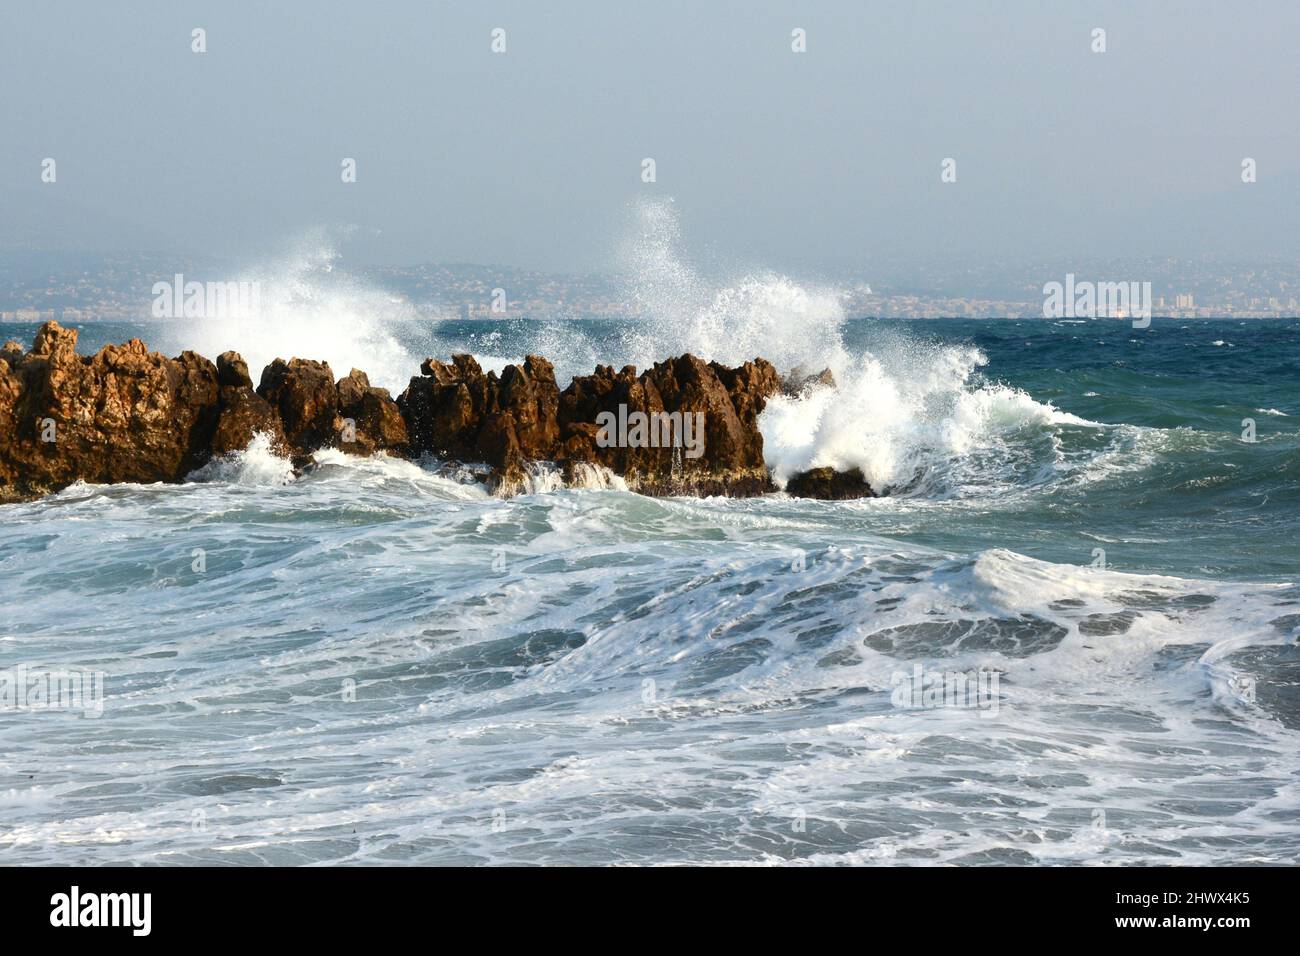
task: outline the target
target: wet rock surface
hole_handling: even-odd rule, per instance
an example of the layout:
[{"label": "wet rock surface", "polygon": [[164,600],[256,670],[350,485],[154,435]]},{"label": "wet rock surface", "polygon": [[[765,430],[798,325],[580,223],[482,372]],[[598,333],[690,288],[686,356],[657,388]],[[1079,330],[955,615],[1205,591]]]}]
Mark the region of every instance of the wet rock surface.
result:
[{"label": "wet rock surface", "polygon": [[226,455],[246,448],[256,433],[264,433],[270,438],[273,451],[283,456],[289,456],[290,450],[276,409],[254,391],[246,363],[238,353],[229,350],[217,357],[220,411],[211,446],[213,456]]},{"label": "wet rock surface", "polygon": [[431,357],[421,365],[421,375],[413,378],[396,403],[406,423],[412,453],[489,464],[501,481],[522,478],[527,462],[553,459],[558,435],[557,410],[559,392],[551,363],[540,356],[528,356],[522,366],[509,365],[498,378],[496,372],[484,372],[472,355],[454,355],[450,364]]},{"label": "wet rock surface", "polygon": [[797,366],[785,377],[780,380],[780,392],[789,397],[798,397],[818,388],[835,388],[837,384],[831,369],[827,368],[816,374],[809,373],[801,366]]},{"label": "wet rock surface", "polygon": [[[357,368],[337,380],[328,363],[300,358],[276,359],[262,371],[256,388],[246,362],[237,352],[224,352],[213,362],[190,351],[172,359],[148,350],[140,339],[105,347],[91,357],[76,354],[77,332],[49,321],[38,332],[30,352],[11,342],[0,348],[0,501],[25,500],[77,482],[178,482],[213,457],[240,451],[258,434],[266,435],[275,451],[302,467],[317,450],[334,447],[351,454],[431,455],[444,460],[486,465],[493,485],[507,491],[520,488],[537,463],[554,463],[570,478],[597,465],[644,494],[753,496],[776,490],[764,461],[758,418],[770,396],[812,384],[833,388],[829,374],[783,378],[761,357],[733,369],[686,353],[644,370],[603,366],[560,389],[551,362],[531,354],[521,364],[486,373],[471,355],[427,359],[396,401]],[[817,469],[792,478],[787,492],[811,497],[852,498],[872,495],[861,473]]]},{"label": "wet rock surface", "polygon": [[381,451],[397,454],[404,452],[408,442],[406,423],[397,405],[387,389],[370,385],[368,378],[364,372],[353,368],[348,376],[338,381],[336,385],[340,422],[338,448],[350,454],[369,455]]},{"label": "wet rock surface", "polygon": [[77,332],[48,322],[37,332],[32,350],[26,353],[10,344],[0,351],[0,500],[19,500],[54,491],[80,480],[97,483],[177,481],[208,458],[218,417],[218,375],[214,363],[188,350],[173,360],[149,351],[138,338],[119,345],[106,345],[91,357],[76,354]]},{"label": "wet rock surface", "polygon": [[832,500],[846,500],[870,497],[875,497],[875,493],[866,480],[861,470],[856,468],[841,472],[828,467],[807,470],[796,475],[788,481],[785,489],[787,493],[794,496]]},{"label": "wet rock surface", "polygon": [[[615,372],[611,366],[598,367],[594,375],[576,377],[560,397],[561,446],[555,458],[571,472],[580,463],[596,463],[623,477],[631,488],[649,494],[678,494],[752,496],[774,490],[763,456],[757,417],[768,398],[777,391],[779,379],[773,366],[760,358],[733,370],[688,354],[659,363],[639,376],[632,365]],[[611,430],[618,441],[609,442]]]}]

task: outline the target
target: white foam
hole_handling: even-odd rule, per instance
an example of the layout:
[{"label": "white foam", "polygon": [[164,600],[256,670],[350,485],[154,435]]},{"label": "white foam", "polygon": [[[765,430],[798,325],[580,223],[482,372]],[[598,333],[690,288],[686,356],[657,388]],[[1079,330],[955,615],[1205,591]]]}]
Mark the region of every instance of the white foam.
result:
[{"label": "white foam", "polygon": [[[628,282],[626,301],[639,320],[611,335],[607,329],[593,335],[575,324],[539,325],[506,350],[498,330],[457,343],[422,339],[430,355],[469,350],[486,370],[498,371],[523,359],[511,351],[538,352],[554,361],[561,388],[572,375],[589,374],[598,362],[642,368],[685,352],[733,366],[763,356],[783,372],[832,370],[839,388],[772,400],[760,421],[767,461],[780,485],[796,472],[813,467],[860,468],[876,489],[905,484],[965,456],[995,450],[1021,429],[1035,434],[1065,426],[1094,424],[1037,401],[1021,390],[984,381],[978,371],[987,361],[975,347],[930,343],[906,334],[876,332],[869,348],[854,352],[844,344],[845,314],[839,290],[807,286],[773,272],[742,272],[730,279],[705,278],[682,254],[679,210],[671,200],[637,203],[630,238],[620,246]],[[200,320],[174,328],[175,344],[212,355],[231,347],[241,351],[254,374],[277,356],[327,360],[338,377],[354,366],[365,370],[373,381],[398,393],[418,367],[420,358],[395,332],[403,324],[406,342],[419,337],[408,330],[424,317],[407,301],[335,273],[336,251],[328,236],[314,233],[281,260],[249,271],[261,284],[262,317],[258,321]],[[524,490],[550,487],[559,479],[539,474],[530,476]],[[984,472],[997,471],[997,464],[982,463]]]},{"label": "white foam", "polygon": [[246,448],[211,460],[188,476],[188,480],[202,482],[223,482],[247,485],[286,485],[294,480],[293,464],[286,458],[276,455],[272,447],[272,435],[257,431]]},{"label": "white foam", "polygon": [[221,281],[256,281],[260,288],[260,315],[250,318],[221,317],[181,320],[164,327],[162,338],[169,353],[188,348],[211,357],[231,348],[242,353],[256,385],[262,369],[276,358],[301,358],[328,361],[336,378],[345,376],[353,367],[366,371],[372,383],[399,392],[418,370],[421,359],[397,338],[396,326],[438,317],[423,314],[400,296],[343,275],[334,269],[339,255],[333,236],[320,230],[305,237],[281,258],[248,266],[237,276],[207,277]]},{"label": "white foam", "polygon": [[688,264],[680,250],[680,219],[673,201],[644,201],[636,204],[634,233],[621,247],[625,269],[631,277],[628,298],[642,317],[638,327],[622,341],[620,361],[644,367],[667,357],[689,352],[707,360],[733,365],[762,356],[784,371],[801,365],[813,371],[840,365],[848,359],[841,340],[844,313],[839,289],[806,287],[773,272],[744,273],[727,282],[707,279]]},{"label": "white foam", "polygon": [[639,367],[686,351],[733,366],[759,356],[772,361],[783,374],[798,368],[813,373],[829,367],[839,387],[810,390],[798,398],[772,398],[759,421],[767,461],[780,485],[795,473],[812,467],[860,468],[874,488],[906,483],[935,465],[994,446],[1019,429],[1048,430],[1067,425],[1096,427],[1093,423],[1037,401],[1021,390],[982,380],[978,373],[988,359],[975,347],[930,343],[905,333],[876,331],[870,348],[856,353],[844,343],[845,312],[838,290],[806,287],[772,272],[745,273],[733,281],[709,281],[687,263],[680,250],[681,232],[678,210],[671,201],[644,201],[635,206],[636,227],[622,251],[631,282],[630,295],[644,318],[625,339],[614,363],[631,362]]},{"label": "white foam", "polygon": [[1093,423],[1035,400],[1021,390],[999,384],[977,382],[977,371],[988,360],[977,348],[934,345],[900,337],[836,370],[839,388],[816,390],[794,398],[779,396],[771,399],[760,419],[766,457],[780,485],[798,471],[817,467],[860,468],[873,488],[881,489],[911,480],[928,469],[994,445],[1020,429],[1046,430],[1062,425],[1097,426]]}]

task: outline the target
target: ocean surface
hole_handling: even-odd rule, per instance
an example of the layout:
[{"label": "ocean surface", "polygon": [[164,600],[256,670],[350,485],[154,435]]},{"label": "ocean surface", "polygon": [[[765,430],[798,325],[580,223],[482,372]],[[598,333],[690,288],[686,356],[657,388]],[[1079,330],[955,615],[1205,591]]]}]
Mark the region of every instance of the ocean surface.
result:
[{"label": "ocean surface", "polygon": [[[687,277],[656,320],[426,323],[411,315],[365,318],[374,302],[336,297],[264,326],[183,322],[82,325],[81,350],[139,335],[153,348],[241,349],[255,370],[277,354],[329,359],[340,377],[354,365],[396,392],[425,356],[470,350],[494,368],[536,350],[556,361],[561,382],[601,361],[645,363],[687,350],[732,363],[763,354],[781,367],[834,368],[839,389],[772,403],[760,423],[777,480],[810,465],[858,466],[889,496],[864,501],[648,499],[605,481],[574,489],[539,471],[530,494],[501,499],[420,463],[325,453],[300,477],[260,445],[174,485],[75,486],[42,501],[0,507],[0,668],[103,674],[102,711],[0,708],[0,861],[9,864],[772,864],[1255,864],[1300,863],[1300,322],[1155,320],[1143,331],[1119,320],[880,321],[842,316],[831,297],[770,277],[701,293]],[[0,335],[29,345],[35,326],[4,325]],[[676,281],[662,263],[657,289]]]}]

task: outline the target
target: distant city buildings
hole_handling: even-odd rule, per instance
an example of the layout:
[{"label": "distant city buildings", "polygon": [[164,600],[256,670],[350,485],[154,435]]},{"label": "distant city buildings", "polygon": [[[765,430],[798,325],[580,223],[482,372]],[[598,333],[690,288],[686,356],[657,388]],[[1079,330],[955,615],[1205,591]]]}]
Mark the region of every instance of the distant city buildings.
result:
[{"label": "distant city buildings", "polygon": [[[1115,278],[1151,281],[1154,316],[1190,318],[1299,317],[1300,262],[1242,266],[1196,260],[1153,259],[1070,264],[1048,263],[1021,266],[1021,276],[1008,276],[1006,265],[905,267],[877,264],[862,269],[862,274],[846,270],[827,284],[841,288],[846,315],[891,318],[1042,318],[1043,283],[1068,272],[1099,282]],[[413,306],[418,318],[459,318],[464,320],[553,317],[602,318],[637,316],[641,307],[626,291],[630,284],[613,275],[559,275],[472,264],[430,264],[362,270],[352,274],[366,284],[395,293]],[[0,263],[0,322],[131,320],[150,319],[153,283],[176,272],[223,279],[232,277],[230,265],[122,254],[87,263],[85,255],[62,269],[57,254],[39,268]]]}]

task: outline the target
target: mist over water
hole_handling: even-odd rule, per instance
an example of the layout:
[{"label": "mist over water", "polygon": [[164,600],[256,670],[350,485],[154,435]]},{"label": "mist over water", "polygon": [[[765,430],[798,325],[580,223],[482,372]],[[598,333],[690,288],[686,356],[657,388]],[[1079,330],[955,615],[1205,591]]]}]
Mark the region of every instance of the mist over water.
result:
[{"label": "mist over water", "polygon": [[722,279],[703,276],[683,257],[680,214],[672,200],[643,200],[634,205],[632,234],[620,246],[622,272],[629,277],[628,299],[643,318],[618,341],[622,360],[642,368],[684,351],[731,366],[764,356],[784,372],[800,366],[811,371],[842,367],[849,358],[842,345],[843,312],[839,290],[802,287],[789,277],[763,271]]},{"label": "mist over water", "polygon": [[260,290],[260,315],[243,317],[214,316],[159,325],[157,340],[148,343],[172,354],[188,348],[213,359],[228,348],[239,352],[248,363],[255,385],[262,369],[276,358],[306,358],[326,361],[339,378],[355,367],[367,373],[373,384],[400,391],[412,375],[419,374],[418,345],[436,343],[428,327],[442,316],[424,314],[404,298],[361,281],[339,268],[341,234],[324,229],[311,231],[279,258],[246,267],[238,276],[221,279],[256,282]]},{"label": "mist over water", "polygon": [[[831,369],[839,386],[772,400],[761,420],[767,458],[778,480],[811,465],[858,466],[889,497],[841,503],[791,499],[647,499],[594,475],[578,489],[539,474],[530,493],[503,499],[418,463],[324,451],[299,475],[262,440],[172,486],[74,486],[44,500],[0,508],[0,573],[7,589],[0,669],[24,664],[103,672],[104,714],[0,710],[0,846],[12,862],[271,863],[1300,863],[1300,594],[1295,541],[1300,534],[1300,326],[1295,321],[1159,323],[1139,335],[1120,322],[884,322],[844,316],[838,294],[765,272],[708,278],[684,261],[674,206],[639,205],[623,255],[635,316],[618,322],[438,321],[341,275],[326,242],[265,268],[263,325],[175,325],[83,326],[82,350],[139,334],[157,348],[240,349],[254,369],[277,355],[326,358],[339,376],[354,366],[398,390],[425,356],[468,350],[493,369],[535,351],[554,359],[561,382],[602,362],[642,366],[685,351],[730,364],[765,356],[783,371]],[[992,699],[898,703],[917,668],[924,674],[998,675]],[[1242,441],[1242,419],[1256,421],[1257,441]]]},{"label": "mist over water", "polygon": [[978,348],[939,342],[892,326],[848,348],[841,292],[830,288],[805,286],[787,276],[761,270],[723,277],[704,275],[684,256],[679,208],[670,198],[631,203],[627,236],[618,244],[618,271],[625,279],[624,299],[634,320],[596,325],[557,321],[519,321],[505,333],[488,323],[451,323],[421,310],[399,296],[362,283],[339,270],[338,237],[316,230],[281,259],[248,270],[243,277],[261,283],[263,316],[255,319],[205,320],[167,326],[161,344],[172,353],[187,347],[212,357],[231,347],[241,352],[256,376],[274,357],[325,359],[338,377],[357,367],[398,395],[425,357],[469,351],[488,369],[499,370],[533,352],[553,360],[561,388],[575,375],[590,374],[597,364],[643,368],[686,352],[731,366],[762,357],[783,373],[831,370],[839,387],[772,401],[761,422],[768,462],[779,485],[800,471],[815,467],[860,468],[874,487],[898,491],[922,485],[929,495],[945,491],[930,481],[952,459],[981,452],[994,454],[1008,431],[1078,421],[1018,390],[984,380],[980,370],[988,361]]}]

